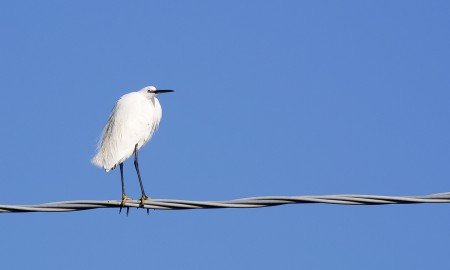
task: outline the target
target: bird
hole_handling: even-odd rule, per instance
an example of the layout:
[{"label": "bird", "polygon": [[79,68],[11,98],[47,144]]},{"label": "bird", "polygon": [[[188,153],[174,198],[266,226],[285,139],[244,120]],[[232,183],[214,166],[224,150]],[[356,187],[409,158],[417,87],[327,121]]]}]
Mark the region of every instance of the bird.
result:
[{"label": "bird", "polygon": [[91,162],[95,165],[102,168],[107,172],[114,169],[119,164],[122,188],[122,197],[120,210],[130,198],[126,196],[123,172],[123,162],[134,155],[134,165],[138,178],[142,195],[140,200],[142,206],[149,197],[145,193],[139,169],[138,152],[152,137],[152,136],[158,128],[162,115],[162,109],[159,101],[157,98],[158,94],[173,92],[175,90],[158,90],[153,86],[146,86],[138,91],[125,94],[119,98],[112,110],[103,131],[97,146],[97,151]]}]

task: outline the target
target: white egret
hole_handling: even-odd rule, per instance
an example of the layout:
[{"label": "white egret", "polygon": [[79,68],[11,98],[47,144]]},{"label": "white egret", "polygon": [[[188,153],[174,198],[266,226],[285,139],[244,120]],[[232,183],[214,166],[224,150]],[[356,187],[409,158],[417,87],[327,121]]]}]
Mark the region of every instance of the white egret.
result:
[{"label": "white egret", "polygon": [[101,139],[98,144],[97,154],[93,157],[92,162],[95,165],[104,168],[106,172],[115,169],[118,164],[120,169],[122,188],[122,207],[126,201],[131,199],[125,195],[125,189],[123,171],[123,162],[134,154],[134,163],[139,181],[142,194],[141,199],[142,206],[145,200],[149,198],[145,193],[139,169],[138,156],[138,150],[148,142],[158,127],[162,116],[162,111],[161,106],[156,96],[162,93],[173,92],[173,90],[158,90],[153,86],[147,86],[136,92],[129,93],[122,96],[117,102],[113,108],[102,134]]}]

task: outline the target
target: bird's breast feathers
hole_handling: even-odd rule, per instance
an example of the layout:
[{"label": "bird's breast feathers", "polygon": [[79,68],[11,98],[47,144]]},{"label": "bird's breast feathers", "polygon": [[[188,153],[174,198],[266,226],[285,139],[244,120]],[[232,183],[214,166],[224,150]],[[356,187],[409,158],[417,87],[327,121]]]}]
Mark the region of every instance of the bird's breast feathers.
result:
[{"label": "bird's breast feathers", "polygon": [[127,159],[133,154],[136,144],[138,145],[138,149],[151,139],[152,135],[157,129],[162,116],[162,110],[159,102],[156,98],[148,99],[139,92],[134,92],[122,96],[117,102],[112,111],[109,119],[104,129],[97,156],[93,158],[93,163],[102,167],[108,170]]}]

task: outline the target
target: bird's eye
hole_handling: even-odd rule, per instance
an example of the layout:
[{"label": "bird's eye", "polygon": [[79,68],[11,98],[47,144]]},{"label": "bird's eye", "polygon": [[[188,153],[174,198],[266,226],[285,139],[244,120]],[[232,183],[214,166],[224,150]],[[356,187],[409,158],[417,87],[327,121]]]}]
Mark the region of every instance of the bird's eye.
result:
[{"label": "bird's eye", "polygon": [[148,89],[148,93],[151,93],[153,91],[149,90]]}]

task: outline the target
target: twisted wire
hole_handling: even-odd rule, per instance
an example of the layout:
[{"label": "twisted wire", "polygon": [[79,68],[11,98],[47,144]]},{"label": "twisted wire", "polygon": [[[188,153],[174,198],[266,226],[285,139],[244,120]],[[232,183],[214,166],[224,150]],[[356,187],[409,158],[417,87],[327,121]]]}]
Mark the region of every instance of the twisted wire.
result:
[{"label": "twisted wire", "polygon": [[123,206],[121,200],[81,200],[54,202],[34,205],[0,205],[0,213],[25,212],[64,212],[88,210],[102,208],[114,208],[131,207],[160,210],[177,210],[200,209],[235,208],[255,208],[275,206],[290,204],[299,204],[320,203],[331,204],[354,205],[372,205],[395,204],[441,203],[450,203],[450,192],[420,196],[396,196],[362,195],[349,194],[333,195],[309,196],[267,196],[244,198],[225,201],[199,201],[185,200],[163,199],[152,199],[146,200],[143,206],[139,200],[127,200]]}]

